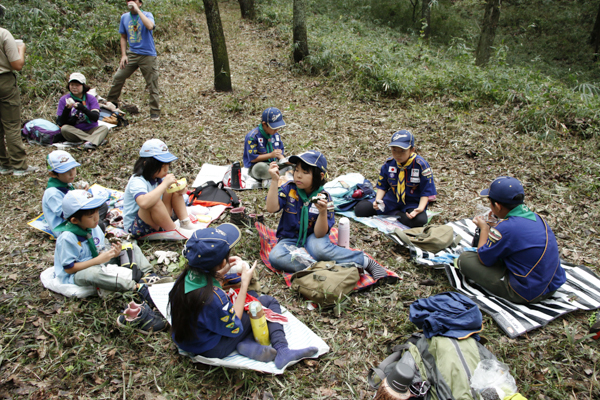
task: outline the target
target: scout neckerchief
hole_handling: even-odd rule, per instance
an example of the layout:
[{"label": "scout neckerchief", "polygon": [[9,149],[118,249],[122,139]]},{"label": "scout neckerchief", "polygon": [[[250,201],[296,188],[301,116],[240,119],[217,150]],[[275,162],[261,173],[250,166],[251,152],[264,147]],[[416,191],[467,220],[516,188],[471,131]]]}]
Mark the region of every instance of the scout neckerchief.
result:
[{"label": "scout neckerchief", "polygon": [[405,199],[406,179],[406,175],[405,171],[408,166],[413,162],[416,157],[416,153],[413,153],[409,158],[406,163],[402,165],[398,165],[398,181],[396,195],[398,202],[402,201],[403,204],[405,204]]},{"label": "scout neckerchief", "polygon": [[62,192],[66,194],[69,190],[73,190],[73,186],[69,183],[65,183],[56,178],[52,177],[48,179],[47,188],[56,188]]},{"label": "scout neckerchief", "polygon": [[92,254],[93,259],[98,256],[98,251],[94,242],[94,238],[92,234],[92,229],[84,229],[79,226],[68,221],[64,221],[64,222],[57,226],[53,231],[62,232],[70,232],[80,237],[86,238]]},{"label": "scout neckerchief", "polygon": [[[192,269],[190,269],[186,275],[185,280],[184,290],[185,294],[197,289],[203,288],[203,287],[207,286],[207,275],[202,273],[197,272]],[[222,287],[218,280],[213,277],[212,278],[213,285],[218,287],[222,289]]]},{"label": "scout neckerchief", "polygon": [[[263,126],[259,124],[259,131],[261,135],[266,141],[266,146],[265,144],[267,154],[272,153],[274,149],[272,144],[270,140],[272,135],[268,135],[264,130]],[[272,158],[267,161],[273,161],[276,159]]]},{"label": "scout neckerchief", "polygon": [[310,200],[324,190],[322,185],[317,190],[313,191],[311,195],[307,196],[306,192],[302,189],[297,189],[297,192],[302,202],[302,206],[300,218],[299,237],[297,243],[297,247],[303,247],[305,243],[307,234],[308,226],[308,216],[309,212]]},{"label": "scout neckerchief", "polygon": [[536,221],[535,213],[530,210],[525,204],[520,204],[520,205],[511,210],[506,216],[506,218],[511,217],[521,217],[534,221]]},{"label": "scout neckerchief", "polygon": [[[85,107],[87,98],[85,93],[83,94],[83,98],[81,99],[76,96],[72,93],[70,93],[71,98],[77,102],[79,102],[83,104]],[[87,123],[91,123],[90,119],[89,118],[86,114],[82,112],[82,113],[84,116]]]}]

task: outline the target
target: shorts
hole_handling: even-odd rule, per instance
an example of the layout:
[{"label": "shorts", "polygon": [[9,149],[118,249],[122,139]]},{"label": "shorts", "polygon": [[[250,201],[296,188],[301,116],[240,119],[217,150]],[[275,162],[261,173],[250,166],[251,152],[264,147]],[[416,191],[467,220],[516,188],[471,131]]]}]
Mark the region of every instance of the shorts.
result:
[{"label": "shorts", "polygon": [[137,213],[136,216],[132,224],[129,229],[129,231],[132,235],[132,238],[135,239],[142,237],[155,232],[163,231],[163,229],[156,230],[142,220]]}]

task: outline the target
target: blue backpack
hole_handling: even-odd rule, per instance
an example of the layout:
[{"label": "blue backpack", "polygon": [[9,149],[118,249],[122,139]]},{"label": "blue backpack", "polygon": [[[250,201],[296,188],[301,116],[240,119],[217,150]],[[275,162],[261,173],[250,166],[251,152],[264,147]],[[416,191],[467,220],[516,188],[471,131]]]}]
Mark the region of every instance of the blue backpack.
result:
[{"label": "blue backpack", "polygon": [[63,142],[64,140],[59,126],[51,122],[44,119],[35,119],[25,123],[22,129],[22,135],[28,142],[48,146],[59,142]]}]

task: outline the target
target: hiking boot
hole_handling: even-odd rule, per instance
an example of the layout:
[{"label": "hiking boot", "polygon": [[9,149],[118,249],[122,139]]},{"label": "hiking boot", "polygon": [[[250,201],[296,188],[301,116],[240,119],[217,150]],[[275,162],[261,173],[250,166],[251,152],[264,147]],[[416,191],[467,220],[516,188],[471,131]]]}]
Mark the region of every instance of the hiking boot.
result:
[{"label": "hiking boot", "polygon": [[11,167],[7,167],[1,166],[0,169],[0,175],[6,175],[11,174],[13,173],[13,169]]},{"label": "hiking boot", "polygon": [[23,170],[18,169],[14,169],[13,172],[13,176],[24,176],[29,174],[35,172],[39,171],[39,168],[34,166],[28,166],[27,169],[21,169]]},{"label": "hiking boot", "polygon": [[148,285],[144,284],[145,283],[140,283],[138,288],[136,292],[141,300],[143,301],[141,302],[146,302],[151,308],[155,308],[155,305],[152,299],[148,289]]},{"label": "hiking boot", "polygon": [[145,275],[140,279],[139,283],[143,283],[147,285],[147,286],[151,286],[155,284],[159,284],[173,282],[173,278],[171,277],[162,277],[153,272]]},{"label": "hiking boot", "polygon": [[235,225],[239,227],[245,227],[248,222],[248,217],[245,211],[245,207],[238,207],[230,210],[230,222]]},{"label": "hiking boot", "polygon": [[132,301],[118,318],[117,323],[118,327],[123,327],[127,325],[134,327],[136,331],[147,334],[163,331],[168,327],[164,320],[151,309],[146,303],[138,304]]},{"label": "hiking boot", "polygon": [[155,122],[159,122],[160,120],[160,114],[151,114],[150,117],[151,120]]},{"label": "hiking boot", "polygon": [[247,219],[249,224],[250,228],[255,229],[256,227],[256,225],[254,225],[258,222],[262,224],[264,224],[264,216],[261,214],[249,214]]}]

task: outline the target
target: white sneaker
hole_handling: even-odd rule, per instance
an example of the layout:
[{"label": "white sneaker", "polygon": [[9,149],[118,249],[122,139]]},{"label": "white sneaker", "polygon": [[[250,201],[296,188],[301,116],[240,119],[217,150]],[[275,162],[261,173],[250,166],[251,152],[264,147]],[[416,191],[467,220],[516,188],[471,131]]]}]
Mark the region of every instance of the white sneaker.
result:
[{"label": "white sneaker", "polygon": [[27,169],[20,170],[18,169],[14,169],[13,172],[13,176],[24,176],[29,174],[35,172],[39,171],[39,168],[34,166],[28,166]]}]

